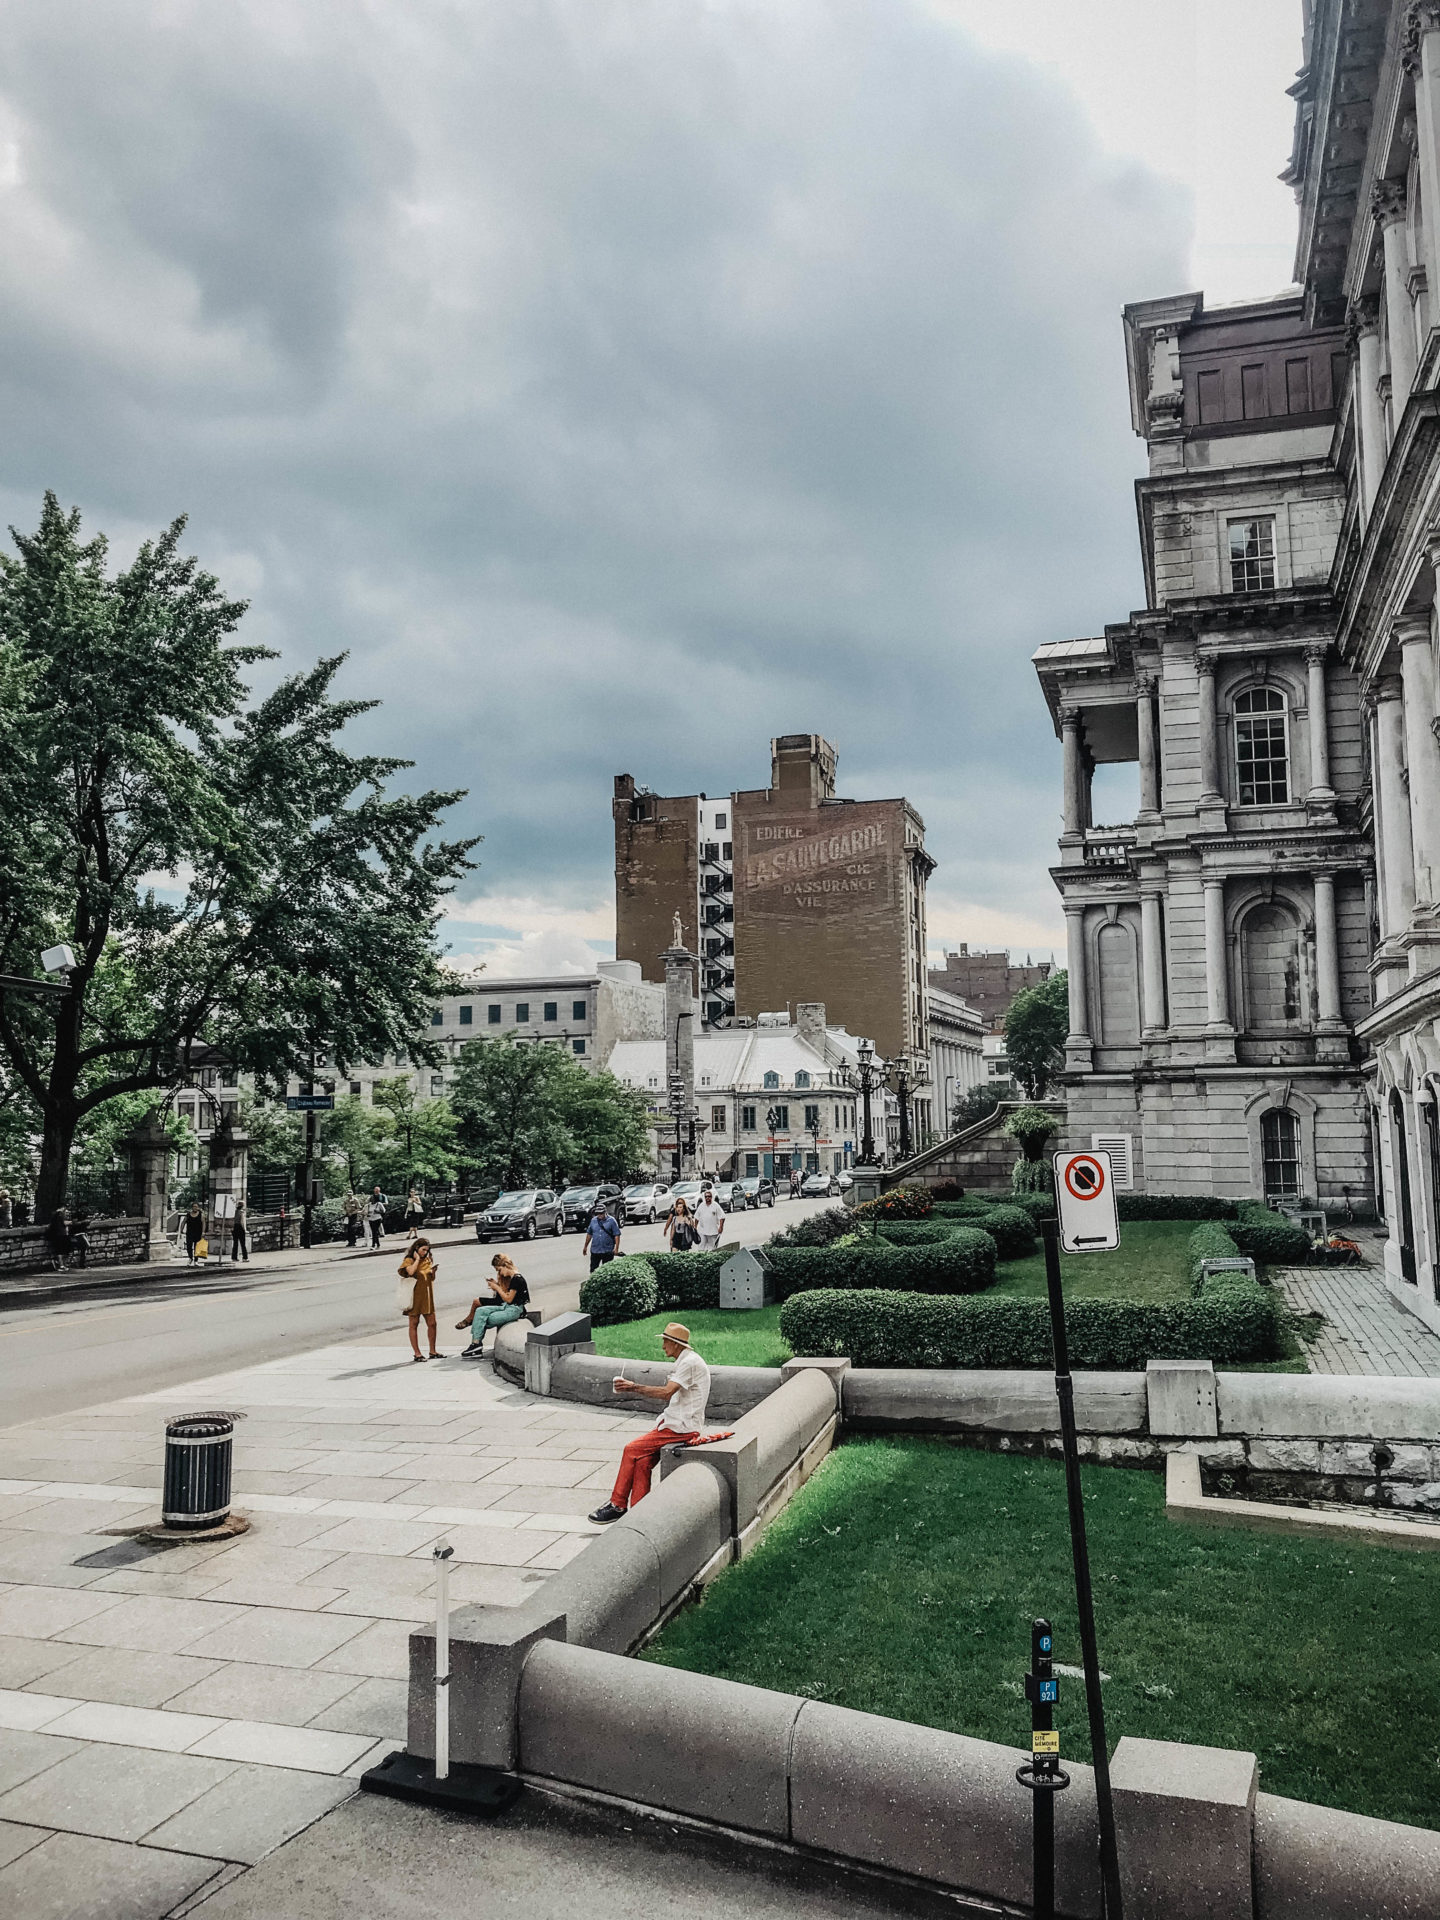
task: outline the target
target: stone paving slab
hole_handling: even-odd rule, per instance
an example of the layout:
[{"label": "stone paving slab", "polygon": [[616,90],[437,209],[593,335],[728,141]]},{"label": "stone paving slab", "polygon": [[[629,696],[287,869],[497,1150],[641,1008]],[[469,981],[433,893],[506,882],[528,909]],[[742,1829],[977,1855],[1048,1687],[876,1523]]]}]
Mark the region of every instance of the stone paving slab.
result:
[{"label": "stone paving slab", "polygon": [[1352,1267],[1292,1267],[1271,1269],[1291,1309],[1299,1314],[1319,1314],[1324,1320],[1316,1338],[1306,1346],[1309,1371],[1355,1375],[1440,1377],[1440,1337],[1397,1302],[1374,1267],[1363,1265]]},{"label": "stone paving slab", "polygon": [[[213,1880],[249,1867],[354,1793],[356,1776],[404,1736],[410,1631],[433,1617],[433,1546],[444,1536],[454,1548],[452,1599],[515,1606],[529,1599],[599,1531],[585,1518],[627,1438],[650,1423],[630,1412],[589,1411],[567,1419],[471,1362],[412,1367],[402,1331],[0,1431],[0,1735],[0,1912],[154,1920]],[[166,1417],[204,1406],[236,1411],[235,1506],[251,1518],[250,1533],[152,1550],[116,1531],[157,1514]]]}]

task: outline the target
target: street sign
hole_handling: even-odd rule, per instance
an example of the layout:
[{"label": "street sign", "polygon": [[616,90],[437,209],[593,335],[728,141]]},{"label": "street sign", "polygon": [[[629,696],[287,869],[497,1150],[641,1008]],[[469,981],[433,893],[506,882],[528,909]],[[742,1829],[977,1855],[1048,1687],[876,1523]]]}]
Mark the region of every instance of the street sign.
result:
[{"label": "street sign", "polygon": [[297,1112],[332,1110],[335,1103],[333,1094],[298,1094],[286,1096],[286,1106],[288,1111]]},{"label": "street sign", "polygon": [[1105,1150],[1096,1149],[1079,1152],[1059,1152],[1052,1156],[1061,1245],[1067,1253],[1113,1250],[1119,1247],[1119,1227],[1110,1154]]}]

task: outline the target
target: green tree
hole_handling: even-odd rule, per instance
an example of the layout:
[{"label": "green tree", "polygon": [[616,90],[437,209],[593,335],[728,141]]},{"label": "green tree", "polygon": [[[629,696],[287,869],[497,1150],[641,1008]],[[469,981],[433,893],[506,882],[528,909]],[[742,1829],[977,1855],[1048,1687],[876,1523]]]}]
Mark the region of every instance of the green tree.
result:
[{"label": "green tree", "polygon": [[407,1074],[374,1082],[373,1102],[389,1119],[388,1135],[377,1140],[372,1167],[381,1183],[399,1190],[413,1183],[427,1184],[452,1180],[458,1161],[456,1146],[457,1120],[449,1101],[442,1098],[420,1099]]},{"label": "green tree", "polygon": [[452,1094],[462,1149],[483,1178],[499,1179],[506,1188],[541,1182],[559,1186],[583,1177],[618,1179],[647,1159],[646,1104],[642,1096],[607,1073],[592,1073],[571,1054],[551,1046],[526,1044],[507,1036],[473,1041],[462,1050]]},{"label": "green tree", "polygon": [[965,1090],[955,1104],[951,1120],[953,1130],[960,1131],[979,1122],[995,1112],[999,1105],[999,1098],[992,1086],[986,1083],[980,1083]]},{"label": "green tree", "polygon": [[[342,1193],[350,1188],[360,1193],[374,1183],[375,1174],[395,1131],[387,1113],[366,1105],[360,1097],[347,1095],[337,1099],[334,1109],[321,1115],[320,1134],[321,1151],[327,1171],[326,1189]],[[328,1175],[332,1169],[336,1176],[333,1182]]]},{"label": "green tree", "polygon": [[387,794],[387,782],[408,762],[344,752],[337,735],[373,703],[331,699],[330,688],[344,656],[323,660],[252,705],[241,673],[270,650],[231,641],[245,609],[179,550],[183,519],[143,546],[128,569],[111,574],[103,535],[82,542],[79,517],[47,493],[37,533],[14,536],[18,557],[0,556],[0,972],[31,974],[41,949],[64,940],[77,954],[65,996],[45,1000],[0,990],[0,1058],[35,1106],[43,1131],[36,1200],[42,1214],[62,1202],[75,1133],[90,1112],[117,1096],[174,1085],[204,1041],[269,1087],[301,1074],[317,1046],[340,1067],[404,1047],[428,1062],[433,1049],[416,1041],[439,981],[433,933],[441,901],[476,843],[431,839],[456,793]]},{"label": "green tree", "polygon": [[1030,1100],[1044,1097],[1052,1080],[1063,1065],[1068,1027],[1068,980],[1065,971],[1053,973],[1044,981],[1017,994],[1006,1015],[1005,1030],[1006,1047],[1012,1073]]}]

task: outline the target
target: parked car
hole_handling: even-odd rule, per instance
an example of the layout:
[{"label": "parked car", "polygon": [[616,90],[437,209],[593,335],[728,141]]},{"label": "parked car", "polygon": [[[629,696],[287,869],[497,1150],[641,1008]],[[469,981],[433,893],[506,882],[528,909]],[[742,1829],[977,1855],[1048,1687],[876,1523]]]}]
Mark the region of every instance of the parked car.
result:
[{"label": "parked car", "polygon": [[731,1180],[721,1180],[713,1183],[714,1198],[726,1213],[730,1213],[747,1210],[750,1204],[749,1199],[740,1182]]},{"label": "parked car", "polygon": [[657,1182],[647,1182],[629,1186],[623,1194],[623,1218],[626,1222],[645,1220],[653,1223],[659,1215],[668,1211],[671,1203],[671,1190],[668,1185]]},{"label": "parked car", "polygon": [[568,1188],[561,1196],[565,1228],[584,1231],[587,1227],[598,1200],[615,1201],[621,1197],[622,1189],[615,1184],[602,1184],[597,1186]]},{"label": "parked car", "polygon": [[495,1239],[523,1238],[532,1241],[540,1231],[548,1231],[558,1236],[565,1232],[564,1210],[559,1198],[553,1191],[545,1189],[524,1189],[501,1193],[495,1203],[476,1219],[476,1237],[482,1244]]},{"label": "parked car", "polygon": [[838,1197],[842,1191],[838,1177],[832,1173],[813,1172],[804,1177],[801,1186],[801,1196],[806,1198],[823,1197]]},{"label": "parked car", "polygon": [[748,1176],[735,1184],[745,1193],[748,1206],[755,1209],[763,1205],[774,1208],[777,1190],[773,1180],[759,1176]]},{"label": "parked car", "polygon": [[843,1171],[836,1176],[842,1194],[854,1186],[853,1176],[847,1171]]},{"label": "parked car", "polygon": [[688,1208],[692,1213],[702,1197],[705,1185],[714,1183],[699,1179],[688,1179],[671,1184],[670,1190],[671,1200],[684,1199]]}]

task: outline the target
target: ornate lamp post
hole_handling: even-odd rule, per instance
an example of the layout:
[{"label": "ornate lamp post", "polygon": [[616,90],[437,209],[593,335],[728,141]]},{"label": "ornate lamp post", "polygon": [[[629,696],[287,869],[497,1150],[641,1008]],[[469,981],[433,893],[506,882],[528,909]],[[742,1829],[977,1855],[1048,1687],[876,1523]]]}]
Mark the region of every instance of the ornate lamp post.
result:
[{"label": "ornate lamp post", "polygon": [[862,1167],[874,1167],[880,1163],[876,1153],[872,1117],[871,1096],[881,1083],[884,1071],[876,1063],[873,1043],[868,1039],[861,1039],[858,1049],[858,1069],[852,1070],[847,1067],[842,1072],[843,1083],[860,1093],[862,1118],[861,1150],[855,1165]]}]

